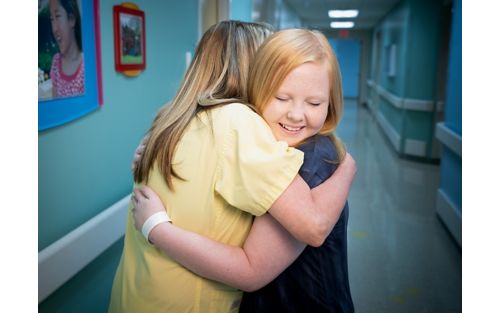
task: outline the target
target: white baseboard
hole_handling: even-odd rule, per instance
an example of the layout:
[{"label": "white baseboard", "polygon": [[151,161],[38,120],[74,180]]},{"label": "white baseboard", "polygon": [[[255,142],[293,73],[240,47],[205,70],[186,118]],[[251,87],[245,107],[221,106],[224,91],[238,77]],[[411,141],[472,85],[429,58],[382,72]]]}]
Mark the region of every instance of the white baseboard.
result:
[{"label": "white baseboard", "polygon": [[124,235],[128,205],[130,198],[129,194],[107,209],[52,244],[38,253],[38,304],[45,299],[119,239]]},{"label": "white baseboard", "polygon": [[453,204],[448,196],[444,193],[442,189],[438,189],[436,208],[437,213],[444,223],[461,248],[462,244],[462,215],[458,208]]},{"label": "white baseboard", "polygon": [[377,112],[377,119],[382,128],[388,137],[390,141],[396,150],[396,151],[400,152],[400,143],[401,137],[400,135],[392,126],[387,120],[381,112]]},{"label": "white baseboard", "polygon": [[420,140],[410,139],[405,139],[405,142],[404,153],[409,155],[421,157],[425,157],[426,155],[426,150],[427,146],[426,142]]},{"label": "white baseboard", "polygon": [[404,98],[402,107],[407,110],[421,111],[428,112],[432,112],[434,109],[434,101],[430,100],[426,100],[416,99]]},{"label": "white baseboard", "polygon": [[441,111],[443,110],[443,101],[437,101],[425,99],[421,99],[403,98],[398,96],[379,85],[375,84],[372,80],[367,80],[367,85],[374,90],[387,101],[395,107],[399,109],[403,109],[413,111],[433,112],[434,110]]},{"label": "white baseboard", "polygon": [[436,124],[435,137],[444,145],[450,149],[459,156],[462,157],[462,137],[447,127],[444,122],[440,122]]}]

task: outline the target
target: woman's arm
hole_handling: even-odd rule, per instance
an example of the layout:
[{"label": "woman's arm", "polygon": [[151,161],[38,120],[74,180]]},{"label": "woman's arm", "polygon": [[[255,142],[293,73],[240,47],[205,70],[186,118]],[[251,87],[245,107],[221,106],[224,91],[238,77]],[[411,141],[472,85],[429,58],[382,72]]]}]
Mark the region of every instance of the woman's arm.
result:
[{"label": "woman's arm", "polygon": [[[243,248],[223,244],[192,232],[184,230],[170,223],[162,223],[153,228],[148,239],[158,248],[164,252],[170,257],[198,275],[215,280],[245,291],[254,291],[264,286],[275,278],[295,260],[305,248],[305,244],[298,242],[273,218],[268,214],[256,218],[245,242]],[[141,189],[136,189],[133,196],[134,206],[133,212],[136,228],[140,230],[146,219],[153,214],[164,209],[162,202],[153,190],[146,186]]]},{"label": "woman's arm", "polygon": [[273,204],[268,212],[297,239],[315,247],[321,246],[324,241],[335,225],[341,213],[347,199],[348,193],[356,171],[356,166],[354,160],[348,152],[345,157],[332,176],[317,187],[310,190],[305,181],[298,175]]}]

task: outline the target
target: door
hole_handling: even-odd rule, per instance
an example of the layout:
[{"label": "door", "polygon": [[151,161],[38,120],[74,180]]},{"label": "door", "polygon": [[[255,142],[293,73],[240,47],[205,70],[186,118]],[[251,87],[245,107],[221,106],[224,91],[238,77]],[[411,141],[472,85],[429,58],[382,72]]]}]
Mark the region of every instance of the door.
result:
[{"label": "door", "polygon": [[360,41],[355,39],[329,39],[330,43],[336,54],[339,64],[342,77],[343,91],[344,98],[359,98],[360,59],[361,55],[360,56],[361,46]]}]

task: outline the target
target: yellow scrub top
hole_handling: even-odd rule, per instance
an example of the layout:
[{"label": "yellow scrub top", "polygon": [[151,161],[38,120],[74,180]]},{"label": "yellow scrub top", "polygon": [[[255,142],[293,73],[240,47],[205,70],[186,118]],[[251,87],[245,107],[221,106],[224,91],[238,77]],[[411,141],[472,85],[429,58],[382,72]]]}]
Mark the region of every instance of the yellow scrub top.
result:
[{"label": "yellow scrub top", "polygon": [[[277,142],[268,126],[262,118],[243,104],[235,103],[221,106],[199,114],[190,123],[177,147],[173,163],[175,169],[186,182],[173,178],[174,191],[168,189],[164,180],[157,167],[150,172],[148,184],[161,198],[174,224],[180,227],[206,236],[220,242],[242,247],[253,222],[253,215],[263,215],[288,186],[296,175],[303,161],[303,152],[287,146],[286,142]],[[109,312],[124,313],[170,312],[174,313],[193,312],[237,312],[242,294],[238,289],[197,276],[148,243],[141,233],[134,228],[132,215],[129,207],[123,253],[114,279]]]}]

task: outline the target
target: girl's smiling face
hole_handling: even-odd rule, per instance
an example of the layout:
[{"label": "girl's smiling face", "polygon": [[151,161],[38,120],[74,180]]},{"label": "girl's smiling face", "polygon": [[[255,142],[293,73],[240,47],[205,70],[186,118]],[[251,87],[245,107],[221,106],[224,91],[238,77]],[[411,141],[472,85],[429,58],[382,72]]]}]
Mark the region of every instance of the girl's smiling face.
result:
[{"label": "girl's smiling face", "polygon": [[68,16],[67,12],[58,0],[50,0],[49,4],[50,6],[50,15],[52,30],[53,34],[58,45],[60,51],[63,55],[68,52],[69,48],[75,39],[74,36],[75,18],[72,16]]},{"label": "girl's smiling face", "polygon": [[274,96],[262,111],[262,116],[269,125],[276,139],[280,141],[286,141],[289,146],[296,146],[308,138],[318,133],[322,128],[328,113],[330,84],[329,75],[327,68],[328,62],[307,62],[297,67],[288,74]]}]

